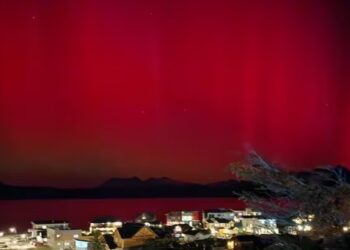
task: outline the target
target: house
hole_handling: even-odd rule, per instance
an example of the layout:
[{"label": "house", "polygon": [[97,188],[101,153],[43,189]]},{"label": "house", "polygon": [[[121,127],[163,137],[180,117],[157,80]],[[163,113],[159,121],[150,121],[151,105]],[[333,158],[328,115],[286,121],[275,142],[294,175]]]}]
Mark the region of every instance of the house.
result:
[{"label": "house", "polygon": [[50,228],[67,228],[69,227],[69,223],[67,221],[63,220],[36,220],[31,222],[32,228],[28,230],[31,234],[31,238],[35,239],[37,242],[42,243],[47,242],[47,229]]},{"label": "house", "polygon": [[79,229],[71,229],[67,227],[56,227],[54,228],[50,227],[48,228],[47,229],[47,243],[51,248],[63,250],[64,249],[75,249],[75,244],[76,246],[75,239],[81,238],[81,230]]},{"label": "house", "polygon": [[212,234],[218,238],[225,239],[229,239],[233,236],[231,235],[237,234],[237,232],[235,226],[235,222],[232,220],[230,220],[222,218],[210,218],[204,222],[204,228],[209,229]]},{"label": "house", "polygon": [[204,210],[202,214],[202,217],[203,223],[210,218],[212,218],[225,219],[230,221],[234,219],[235,215],[235,214],[234,210],[230,209],[220,208],[218,209]]},{"label": "house", "polygon": [[269,218],[265,216],[260,212],[249,210],[251,209],[245,209],[247,210],[236,212],[238,211],[235,211],[237,216],[235,217],[236,227],[237,227],[240,234],[252,234],[256,235],[267,234],[278,234],[279,232],[277,225],[276,219],[272,218]]},{"label": "house", "polygon": [[102,233],[112,234],[118,227],[122,227],[122,222],[121,220],[111,216],[103,216],[105,217],[100,217],[96,218],[90,222],[90,224],[89,228],[90,234],[94,232],[95,231],[99,231]]},{"label": "house", "polygon": [[207,227],[204,227],[209,229],[216,228],[214,229],[224,228],[229,229],[234,228],[235,224],[233,220],[230,220],[222,218],[210,218],[206,221],[205,226]]},{"label": "house", "polygon": [[235,221],[236,215],[234,211],[230,209],[220,208],[219,209],[205,210],[203,212],[203,227],[210,230],[212,234],[213,235],[217,237],[217,238],[228,239],[232,237],[232,235],[236,233],[235,228]]},{"label": "house", "polygon": [[235,212],[235,217],[248,216],[258,216],[262,215],[262,213],[258,211],[255,211],[250,208],[247,208],[243,210],[233,210],[234,214]]},{"label": "house", "polygon": [[274,219],[263,216],[261,212],[251,210],[250,208],[246,208],[245,210],[235,211],[236,216],[234,219],[236,223],[237,233],[240,234],[249,234],[254,235],[269,234],[273,234],[278,233],[278,229],[276,220]]},{"label": "house", "polygon": [[150,228],[143,225],[143,224],[128,223],[123,225],[123,227],[119,228],[118,227],[114,233],[114,240],[116,244],[119,248],[125,249],[144,245],[147,240],[153,239],[157,238],[157,234]]},{"label": "house", "polygon": [[183,240],[186,242],[191,242],[201,240],[205,240],[211,238],[212,236],[210,232],[211,231],[205,230],[192,230],[190,231],[189,231],[182,233]]},{"label": "house", "polygon": [[156,215],[154,213],[148,212],[144,212],[140,214],[135,218],[135,223],[139,223],[143,224],[147,226],[153,226],[160,227],[162,225],[160,221],[158,220]]},{"label": "house", "polygon": [[191,226],[196,226],[200,224],[200,213],[197,211],[174,211],[166,214],[166,224],[169,226],[183,224],[187,224]]}]

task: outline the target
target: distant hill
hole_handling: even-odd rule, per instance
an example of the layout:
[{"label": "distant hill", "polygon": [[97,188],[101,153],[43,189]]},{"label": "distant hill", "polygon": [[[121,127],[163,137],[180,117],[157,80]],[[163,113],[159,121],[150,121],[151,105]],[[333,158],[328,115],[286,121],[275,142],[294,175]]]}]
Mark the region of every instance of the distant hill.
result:
[{"label": "distant hill", "polygon": [[143,181],[137,177],[132,177],[130,178],[112,178],[101,184],[98,188],[130,188],[141,187],[143,183]]},{"label": "distant hill", "polygon": [[[205,185],[178,181],[166,177],[158,178],[153,178],[142,180],[136,177],[130,178],[112,178],[93,188],[70,189],[46,187],[14,186],[12,185],[0,184],[0,199],[7,199],[11,200],[16,199],[80,199],[116,198],[140,198],[163,197],[234,197],[232,190],[232,188],[242,187],[241,182],[232,180]],[[247,187],[247,185],[242,186]]]},{"label": "distant hill", "polygon": [[[235,197],[235,193],[248,190],[256,192],[256,187],[253,183],[238,181],[233,179],[207,184],[201,184],[182,182],[165,177],[157,178],[151,178],[142,180],[136,176],[131,178],[112,178],[93,188],[68,189],[48,187],[22,187],[4,184],[0,181],[0,199],[5,200],[28,199],[84,199],[127,198],[148,198],[165,197],[169,198],[176,197]],[[297,176],[306,180],[317,177],[315,174],[326,170],[319,168],[311,171],[293,173]],[[350,174],[349,170],[341,166],[334,166],[334,174],[343,176],[344,180],[350,183]]]}]

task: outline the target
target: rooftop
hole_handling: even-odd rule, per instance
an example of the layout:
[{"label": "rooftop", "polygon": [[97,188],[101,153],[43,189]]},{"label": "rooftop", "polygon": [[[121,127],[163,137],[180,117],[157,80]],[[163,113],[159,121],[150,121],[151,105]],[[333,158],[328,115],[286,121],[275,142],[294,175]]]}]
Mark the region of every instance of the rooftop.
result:
[{"label": "rooftop", "polygon": [[67,224],[70,222],[63,220],[34,220],[30,223],[40,225],[55,224]]},{"label": "rooftop", "polygon": [[218,209],[214,209],[204,210],[205,213],[231,213],[235,212],[231,209],[221,208],[216,208]]},{"label": "rooftop", "polygon": [[132,223],[133,224],[129,223],[131,224],[124,224],[123,227],[117,229],[122,238],[130,238],[136,234],[144,225],[140,224]]},{"label": "rooftop", "polygon": [[228,223],[231,221],[223,218],[210,218],[209,217],[208,222],[213,223],[217,223],[215,222],[220,223]]},{"label": "rooftop", "polygon": [[97,217],[92,220],[91,223],[101,223],[116,222],[120,222],[121,220],[115,217],[111,216],[100,216],[102,217]]}]

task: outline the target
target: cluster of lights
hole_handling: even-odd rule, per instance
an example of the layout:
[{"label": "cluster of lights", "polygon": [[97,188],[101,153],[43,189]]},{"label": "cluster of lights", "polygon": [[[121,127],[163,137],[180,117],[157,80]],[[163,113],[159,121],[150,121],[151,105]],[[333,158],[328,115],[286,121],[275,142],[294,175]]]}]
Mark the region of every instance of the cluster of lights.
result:
[{"label": "cluster of lights", "polygon": [[234,219],[233,217],[234,222],[239,223],[240,221],[240,219],[239,218],[235,216]]},{"label": "cluster of lights", "polygon": [[298,225],[297,227],[298,231],[309,232],[313,229],[312,228],[310,225]]},{"label": "cluster of lights", "polygon": [[312,227],[307,223],[309,223],[314,220],[315,216],[311,214],[312,215],[308,215],[305,217],[299,217],[292,220],[297,224],[297,231],[304,232],[308,232],[312,231]]},{"label": "cluster of lights", "polygon": [[230,240],[228,241],[227,242],[227,249],[234,249],[236,245],[235,241],[234,240]]}]

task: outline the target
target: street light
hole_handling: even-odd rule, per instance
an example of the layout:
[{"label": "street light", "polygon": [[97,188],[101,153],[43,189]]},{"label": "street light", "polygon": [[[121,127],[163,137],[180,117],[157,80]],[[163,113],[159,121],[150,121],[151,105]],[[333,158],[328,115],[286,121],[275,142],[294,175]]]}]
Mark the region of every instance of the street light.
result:
[{"label": "street light", "polygon": [[235,241],[234,240],[230,240],[228,241],[227,242],[227,249],[234,249],[235,247]]},{"label": "street light", "polygon": [[15,227],[10,227],[9,230],[10,233],[16,233],[17,231]]},{"label": "street light", "polygon": [[4,236],[4,232],[0,232],[0,237],[3,237]]}]

